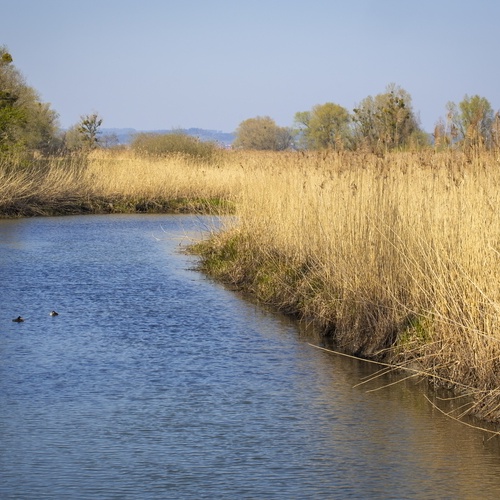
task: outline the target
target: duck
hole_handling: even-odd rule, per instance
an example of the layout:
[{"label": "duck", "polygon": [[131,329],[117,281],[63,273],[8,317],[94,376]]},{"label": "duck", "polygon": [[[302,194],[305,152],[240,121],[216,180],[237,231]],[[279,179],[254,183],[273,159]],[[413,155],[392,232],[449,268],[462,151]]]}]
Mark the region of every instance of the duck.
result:
[{"label": "duck", "polygon": [[19,316],[11,321],[19,323],[21,322],[24,322],[24,319],[20,316]]},{"label": "duck", "polygon": [[49,313],[51,317],[52,316],[57,316],[60,314],[53,310]]}]

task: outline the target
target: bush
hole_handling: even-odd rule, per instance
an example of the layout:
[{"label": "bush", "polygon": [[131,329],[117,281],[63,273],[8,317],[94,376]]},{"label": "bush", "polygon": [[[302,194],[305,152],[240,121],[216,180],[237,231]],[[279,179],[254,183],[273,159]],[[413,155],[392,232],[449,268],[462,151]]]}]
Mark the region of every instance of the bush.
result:
[{"label": "bush", "polygon": [[140,154],[146,155],[165,156],[176,154],[184,155],[207,161],[211,161],[217,158],[220,153],[220,149],[216,143],[212,142],[204,142],[195,137],[182,133],[168,133],[164,134],[144,133],[138,133],[133,140],[131,146],[134,151]]}]

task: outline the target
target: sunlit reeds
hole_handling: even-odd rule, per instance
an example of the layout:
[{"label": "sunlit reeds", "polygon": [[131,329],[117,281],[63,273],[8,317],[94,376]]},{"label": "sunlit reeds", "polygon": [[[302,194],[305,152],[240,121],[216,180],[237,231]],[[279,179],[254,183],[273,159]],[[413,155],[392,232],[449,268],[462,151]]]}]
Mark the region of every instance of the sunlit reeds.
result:
[{"label": "sunlit reeds", "polygon": [[240,183],[241,172],[235,177],[231,172],[221,170],[221,163],[198,162],[192,158],[180,155],[142,157],[129,151],[122,152],[96,151],[89,155],[81,156],[54,157],[49,159],[36,159],[20,162],[15,158],[0,158],[0,213],[6,216],[48,214],[151,211],[170,211],[226,209],[234,192],[234,185]]},{"label": "sunlit reeds", "polygon": [[471,159],[458,152],[429,153],[395,153],[382,158],[349,153],[261,156],[259,167],[246,166],[250,180],[244,184],[237,208],[238,226],[215,237],[210,250],[205,252],[206,266],[284,310],[315,321],[333,336],[338,346],[353,353],[378,359],[389,359],[404,366],[410,363],[433,378],[436,383],[466,390],[473,398],[473,410],[495,420],[498,414],[496,390],[499,385],[500,349],[500,287],[497,277],[500,272],[500,164],[494,154],[486,153]]}]

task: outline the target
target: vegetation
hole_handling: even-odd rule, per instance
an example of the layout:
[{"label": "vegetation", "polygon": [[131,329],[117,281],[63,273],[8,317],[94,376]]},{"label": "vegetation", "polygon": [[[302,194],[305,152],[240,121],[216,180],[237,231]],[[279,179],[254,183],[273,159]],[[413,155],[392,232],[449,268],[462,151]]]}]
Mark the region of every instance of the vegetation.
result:
[{"label": "vegetation", "polygon": [[100,128],[104,120],[96,113],[86,115],[82,115],[79,122],[66,131],[64,135],[64,149],[67,151],[73,151],[88,152],[99,147],[102,144]]},{"label": "vegetation", "polygon": [[215,142],[207,141],[201,141],[198,139],[181,132],[175,132],[164,134],[142,133],[137,134],[132,141],[131,148],[140,155],[158,156],[181,155],[206,161],[212,161],[217,159],[220,152],[220,148]]},{"label": "vegetation", "polygon": [[290,129],[276,125],[274,120],[266,116],[247,119],[240,124],[236,132],[236,138],[233,144],[234,149],[266,150],[273,151],[281,151],[291,148],[293,138]]},{"label": "vegetation", "polygon": [[[279,127],[270,116],[259,116],[242,121],[236,131],[235,149],[278,151],[293,149],[316,150],[353,150],[382,154],[392,151],[421,149],[429,146],[429,136],[421,129],[413,109],[411,95],[397,84],[389,84],[384,93],[366,97],[351,113],[340,105],[330,102],[316,105],[309,111],[295,113],[295,131],[288,127]],[[58,151],[88,151],[103,146],[112,147],[117,144],[117,137],[101,137],[100,129],[103,119],[96,113],[82,116],[79,122],[62,134],[58,127],[57,114],[46,104],[41,102],[36,91],[27,85],[13,63],[13,59],[6,47],[0,47],[0,154],[25,153],[53,154]],[[488,100],[477,95],[467,96],[458,105],[448,102],[446,120],[439,118],[434,131],[434,145],[437,149],[457,147],[467,150],[500,147],[500,113],[494,113]],[[181,154],[210,161],[217,161],[220,147],[212,142],[201,141],[180,131],[167,134],[137,134],[131,147],[140,154],[155,155]]]},{"label": "vegetation", "polygon": [[25,83],[24,79],[14,65],[12,56],[5,47],[0,46],[0,154],[30,150],[37,150],[45,153],[53,151],[61,145],[57,135],[58,129],[57,114],[51,109],[50,105],[42,103],[36,91]]},{"label": "vegetation", "polygon": [[86,213],[182,212],[227,212],[231,207],[233,190],[229,188],[234,179],[218,165],[211,165],[179,154],[166,157],[138,156],[131,151],[98,149],[91,152],[76,153],[46,158],[36,156],[19,166],[19,159],[13,156],[0,156],[0,213],[5,217]]},{"label": "vegetation", "polygon": [[384,152],[410,145],[413,142],[418,142],[421,132],[412,107],[410,94],[400,87],[393,84],[388,86],[385,93],[367,97],[354,109],[355,135],[357,144],[373,152]]},{"label": "vegetation", "polygon": [[299,112],[295,114],[295,122],[299,129],[299,143],[302,148],[307,149],[328,149],[339,150],[351,147],[351,131],[349,127],[351,119],[348,111],[341,106],[333,103],[326,103],[326,104],[314,106],[312,111]]},{"label": "vegetation", "polygon": [[226,228],[200,246],[204,269],[218,278],[255,294],[259,299],[293,315],[317,323],[339,348],[358,355],[418,370],[436,382],[473,399],[468,409],[490,420],[499,420],[500,318],[498,314],[500,287],[495,277],[500,271],[500,222],[498,213],[500,178],[498,153],[485,151],[475,157],[460,151],[395,152],[384,156],[358,152],[224,152],[217,163],[208,164],[183,155],[141,156],[131,151],[94,151],[87,155],[45,158],[35,157],[22,168],[12,168],[15,158],[0,161],[0,209],[4,216],[73,213],[189,211],[208,213],[234,213],[237,217],[228,219]]},{"label": "vegetation", "polygon": [[221,232],[199,245],[205,271],[256,296],[261,300],[285,312],[318,324],[339,349],[361,356],[379,360],[427,377],[437,385],[453,389],[466,402],[460,412],[472,412],[490,420],[499,421],[500,318],[498,314],[500,287],[495,277],[500,270],[500,216],[498,212],[500,175],[498,156],[485,152],[474,158],[457,151],[393,154],[381,158],[377,155],[356,153],[292,153],[238,157],[237,161],[247,172],[236,207],[236,218]]},{"label": "vegetation", "polygon": [[366,97],[351,113],[342,106],[330,102],[315,106],[309,111],[297,112],[294,118],[296,129],[294,134],[289,128],[278,127],[270,117],[259,117],[242,121],[237,130],[234,145],[237,149],[268,150],[304,149],[309,150],[358,150],[380,154],[394,150],[422,148],[429,145],[429,137],[420,127],[412,106],[410,94],[396,84],[389,84],[385,93]]},{"label": "vegetation", "polygon": [[[495,121],[495,118],[492,108],[488,100],[477,95],[470,97],[467,94],[457,107],[453,102],[448,103],[448,115],[452,125],[453,135],[453,139],[457,139],[462,142],[465,148],[476,147],[491,147],[493,142],[494,128],[494,123],[498,129],[498,115]],[[498,130],[495,135],[498,136]]]},{"label": "vegetation", "polygon": [[99,145],[100,126],[102,125],[103,120],[97,113],[93,113],[93,114],[82,116],[80,122],[77,126],[77,130],[81,137],[85,148],[89,150],[94,149]]}]

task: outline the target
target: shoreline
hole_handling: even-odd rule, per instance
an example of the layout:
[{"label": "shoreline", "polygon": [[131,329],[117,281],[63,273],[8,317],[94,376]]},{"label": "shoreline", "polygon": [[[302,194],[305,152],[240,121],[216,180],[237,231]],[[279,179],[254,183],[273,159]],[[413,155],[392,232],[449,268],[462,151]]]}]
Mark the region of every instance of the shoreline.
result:
[{"label": "shoreline", "polygon": [[272,308],[305,321],[313,321],[340,349],[361,358],[388,361],[396,368],[414,367],[436,387],[454,388],[457,397],[469,397],[472,402],[462,409],[487,421],[500,422],[500,291],[496,277],[500,272],[500,158],[495,152],[465,153],[450,151],[391,152],[383,156],[350,152],[295,153],[229,152],[210,164],[179,156],[143,158],[129,152],[95,152],[85,158],[54,158],[15,168],[6,162],[0,172],[0,215],[6,218],[47,215],[133,213],[182,213],[231,215],[224,227],[190,250],[201,255],[201,269],[219,281],[246,292]]},{"label": "shoreline", "polygon": [[[0,219],[7,219],[60,216],[83,215],[128,214],[210,214],[214,212],[221,213],[221,205],[220,200],[190,200],[186,199],[150,200],[118,199],[114,198],[108,199],[103,198],[83,199],[57,200],[49,204],[34,200],[29,203],[15,203],[8,205],[0,206]],[[230,207],[226,205],[225,210],[230,211]]]},{"label": "shoreline", "polygon": [[[283,276],[269,274],[269,265],[262,262],[243,269],[233,243],[221,243],[220,239],[226,238],[225,234],[216,234],[209,240],[193,245],[188,251],[200,257],[200,271],[237,292],[251,297],[253,301],[287,316],[294,320],[311,325],[325,343],[323,346],[311,345],[337,355],[352,357],[361,361],[378,364],[385,373],[400,372],[403,378],[414,377],[425,380],[428,387],[438,392],[442,390],[451,392],[453,399],[462,399],[465,405],[461,407],[461,417],[473,417],[484,423],[485,427],[476,427],[492,434],[498,434],[500,430],[491,430],[491,425],[496,427],[500,422],[500,412],[491,413],[491,406],[497,407],[499,395],[496,391],[483,391],[456,380],[449,379],[420,362],[419,357],[413,355],[414,344],[408,341],[398,342],[397,338],[410,335],[421,326],[410,322],[400,325],[400,330],[392,332],[393,343],[387,343],[380,350],[374,349],[368,338],[375,328],[370,332],[346,335],[346,331],[339,331],[336,321],[319,314],[315,314],[303,307],[304,302],[312,298],[306,294],[295,294],[292,301],[286,301],[283,295],[290,292],[292,287],[301,288],[301,280],[307,281],[307,276],[297,277],[294,283],[284,283]],[[267,275],[269,282],[276,282],[272,285],[273,291],[266,287],[258,287],[257,282],[262,271]],[[461,421],[459,417],[449,414],[436,405],[436,409],[455,420]],[[318,288],[315,293],[318,298],[324,291]],[[328,304],[319,304],[321,297],[317,304],[320,309]],[[422,341],[420,346],[424,348],[426,341]],[[483,404],[478,404],[478,398]]]},{"label": "shoreline", "polygon": [[[283,294],[290,290],[289,285],[284,287],[274,286],[274,294],[264,293],[255,286],[255,280],[260,272],[269,273],[269,265],[265,262],[246,268],[243,272],[240,267],[237,279],[231,268],[238,260],[232,241],[227,245],[227,233],[222,231],[213,235],[208,239],[191,245],[185,250],[199,257],[199,271],[236,291],[250,297],[255,302],[285,315],[298,322],[305,322],[312,325],[326,343],[327,347],[311,344],[312,347],[322,349],[333,354],[351,357],[367,362],[379,364],[386,372],[395,371],[411,373],[410,377],[418,377],[436,390],[444,389],[449,390],[458,398],[463,397],[470,400],[470,411],[465,411],[464,415],[476,417],[486,425],[500,424],[500,415],[488,418],[476,407],[471,387],[439,376],[426,370],[416,359],[408,355],[403,345],[390,344],[382,351],[374,351],[359,342],[350,344],[339,337],[335,323],[320,316],[306,312],[301,305],[307,297],[299,294],[294,297],[294,301],[283,307]],[[154,202],[143,204],[130,201],[124,205],[120,203],[118,210],[110,200],[93,200],[76,204],[63,204],[64,209],[59,209],[36,207],[25,213],[13,215],[0,211],[0,219],[81,215],[146,214],[210,214],[206,209],[207,205],[180,200],[168,203]],[[410,330],[412,325],[403,325],[400,331],[395,333],[395,337]],[[499,432],[486,427],[477,427],[492,435]],[[436,407],[440,411],[451,418],[460,421],[460,419]],[[275,275],[276,283],[280,283],[281,277]],[[296,285],[301,280],[298,272]],[[301,279],[307,279],[304,274]]]}]

